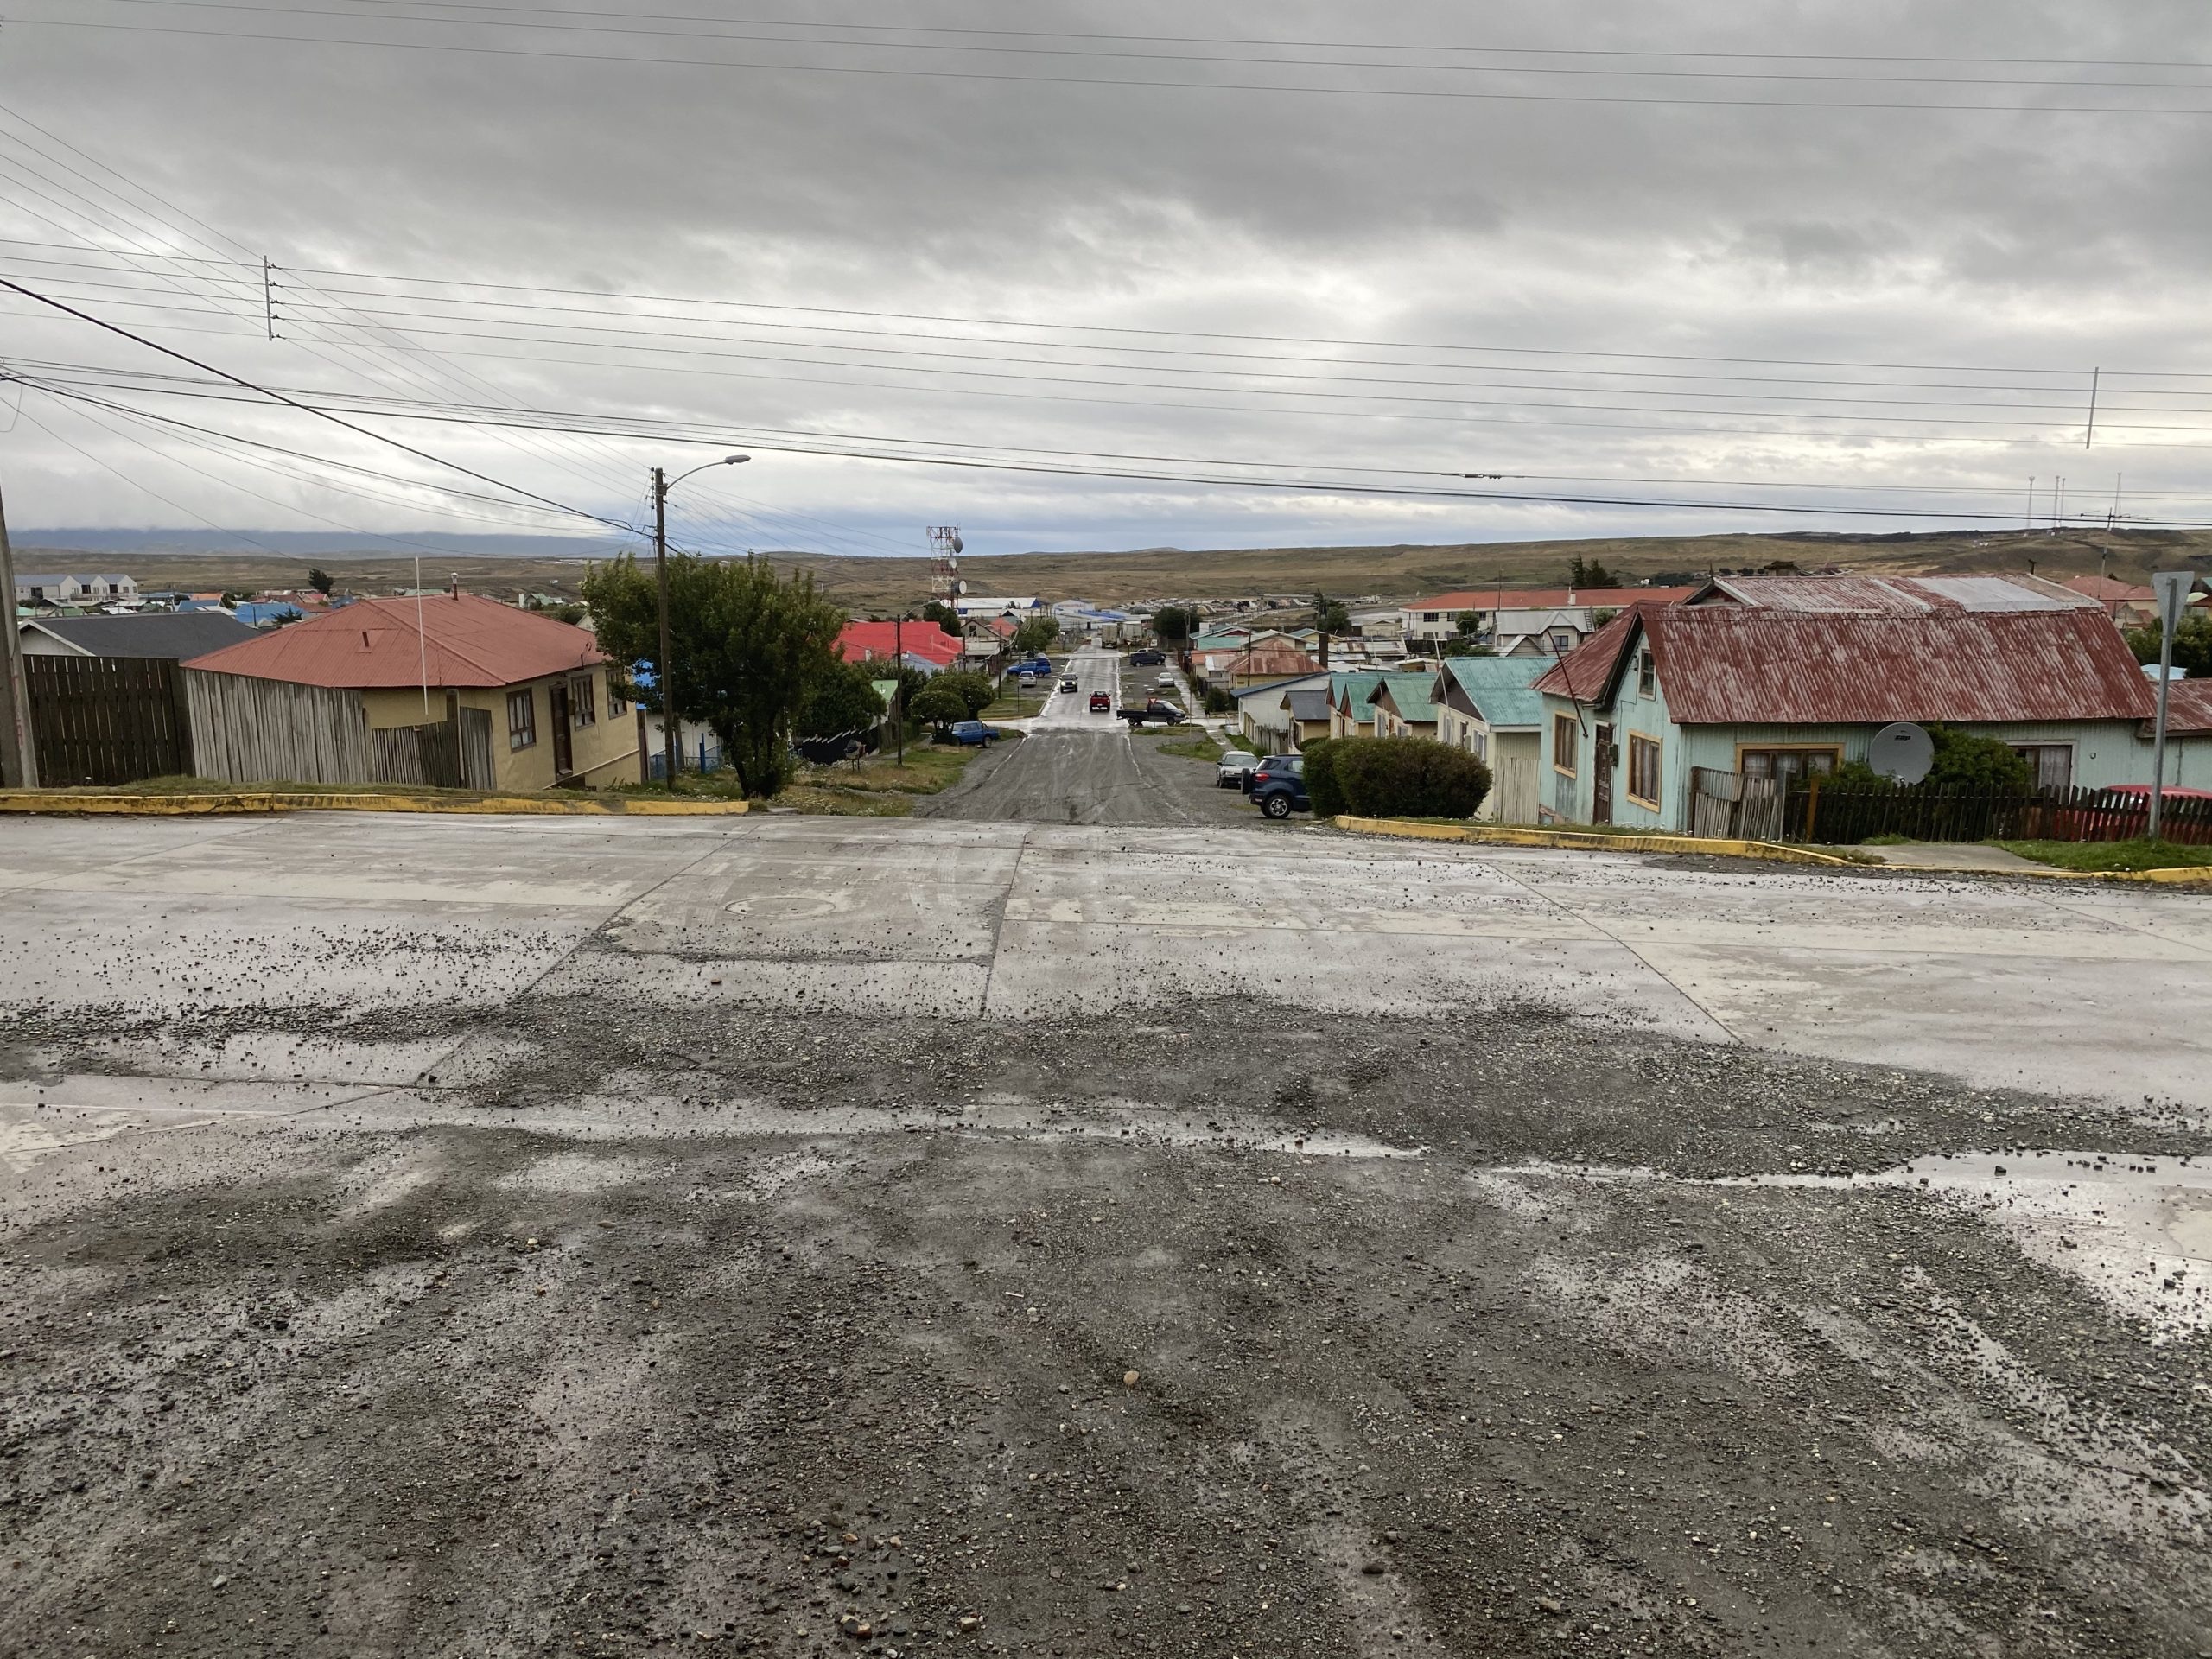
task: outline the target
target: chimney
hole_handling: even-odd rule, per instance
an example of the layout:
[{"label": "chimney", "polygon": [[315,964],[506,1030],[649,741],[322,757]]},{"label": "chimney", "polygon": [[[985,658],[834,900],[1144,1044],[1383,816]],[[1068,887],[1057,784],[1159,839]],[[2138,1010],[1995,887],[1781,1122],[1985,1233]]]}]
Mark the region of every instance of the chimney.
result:
[{"label": "chimney", "polygon": [[1319,633],[1319,644],[1318,660],[1319,668],[1325,670],[1329,667],[1329,651],[1331,636],[1325,631]]},{"label": "chimney", "polygon": [[461,595],[461,590],[457,573],[451,576],[449,586],[449,595],[457,600]]}]

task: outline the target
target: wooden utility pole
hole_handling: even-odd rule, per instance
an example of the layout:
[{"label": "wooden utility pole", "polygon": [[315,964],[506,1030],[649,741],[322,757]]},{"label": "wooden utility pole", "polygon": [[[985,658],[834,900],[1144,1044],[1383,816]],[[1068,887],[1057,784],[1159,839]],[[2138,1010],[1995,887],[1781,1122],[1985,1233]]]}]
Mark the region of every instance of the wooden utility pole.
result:
[{"label": "wooden utility pole", "polygon": [[0,666],[0,785],[11,788],[32,788],[37,785],[36,755],[16,618],[16,573],[5,524],[4,502],[0,502],[0,593],[5,594],[4,666]]},{"label": "wooden utility pole", "polygon": [[680,761],[680,741],[675,711],[665,525],[665,506],[668,487],[664,469],[656,466],[652,472],[655,518],[656,570],[658,595],[658,658],[655,666],[660,696],[667,787],[674,790]]}]

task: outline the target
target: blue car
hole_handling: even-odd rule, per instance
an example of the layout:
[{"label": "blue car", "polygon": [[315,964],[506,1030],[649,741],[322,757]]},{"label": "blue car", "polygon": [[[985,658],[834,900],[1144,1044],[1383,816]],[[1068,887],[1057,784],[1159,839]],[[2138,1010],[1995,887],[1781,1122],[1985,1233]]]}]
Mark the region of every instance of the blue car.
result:
[{"label": "blue car", "polygon": [[952,724],[948,729],[948,741],[964,746],[987,746],[1002,734],[999,731],[979,721],[970,720]]}]

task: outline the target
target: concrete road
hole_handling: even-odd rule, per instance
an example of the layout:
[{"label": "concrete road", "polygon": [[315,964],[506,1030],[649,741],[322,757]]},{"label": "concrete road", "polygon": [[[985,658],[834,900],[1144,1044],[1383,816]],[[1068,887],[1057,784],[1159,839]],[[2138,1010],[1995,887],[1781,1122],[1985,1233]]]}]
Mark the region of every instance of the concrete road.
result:
[{"label": "concrete road", "polygon": [[778,818],[704,821],[330,817],[0,824],[0,1653],[313,1656],[1006,1654],[1878,1655],[2195,1656],[2211,1622],[2212,1195],[2203,1108],[2212,908],[2188,894],[1671,866],[1631,856],[1431,849],[1316,832]]},{"label": "concrete road", "polygon": [[[1062,677],[1075,677],[1079,688],[1072,692],[1059,691],[1057,683],[1043,710],[1029,722],[1031,730],[1069,729],[1103,730],[1119,723],[1116,712],[1119,708],[1119,652],[1085,645],[1065,661]],[[1090,696],[1104,690],[1113,701],[1113,711],[1095,714],[1089,710]]]}]

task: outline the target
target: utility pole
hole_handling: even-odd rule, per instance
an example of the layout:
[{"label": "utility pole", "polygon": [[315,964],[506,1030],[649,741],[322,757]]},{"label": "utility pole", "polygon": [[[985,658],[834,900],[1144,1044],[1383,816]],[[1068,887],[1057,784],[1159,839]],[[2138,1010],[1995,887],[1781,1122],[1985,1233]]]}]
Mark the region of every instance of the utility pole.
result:
[{"label": "utility pole", "polygon": [[664,468],[656,466],[652,473],[655,514],[656,572],[658,587],[659,646],[656,671],[660,695],[667,786],[673,791],[677,775],[681,753],[675,708],[665,525],[665,505],[668,491]]},{"label": "utility pole", "polygon": [[2161,644],[2153,747],[2153,775],[2149,791],[2146,836],[2155,843],[2162,838],[2163,798],[2164,785],[2164,761],[2170,706],[2170,680],[2174,638],[2196,578],[2192,571],[2156,573],[2152,579],[2160,611]]},{"label": "utility pole", "polygon": [[897,758],[896,764],[903,769],[905,713],[903,707],[904,665],[903,649],[903,622],[905,619],[903,611],[894,620],[894,677],[898,689],[893,694],[893,711]]},{"label": "utility pole", "polygon": [[0,786],[25,789],[37,786],[35,749],[16,612],[16,575],[4,516],[4,503],[0,501],[0,591],[5,594],[4,671],[0,673],[0,695],[6,703],[0,718]]}]

